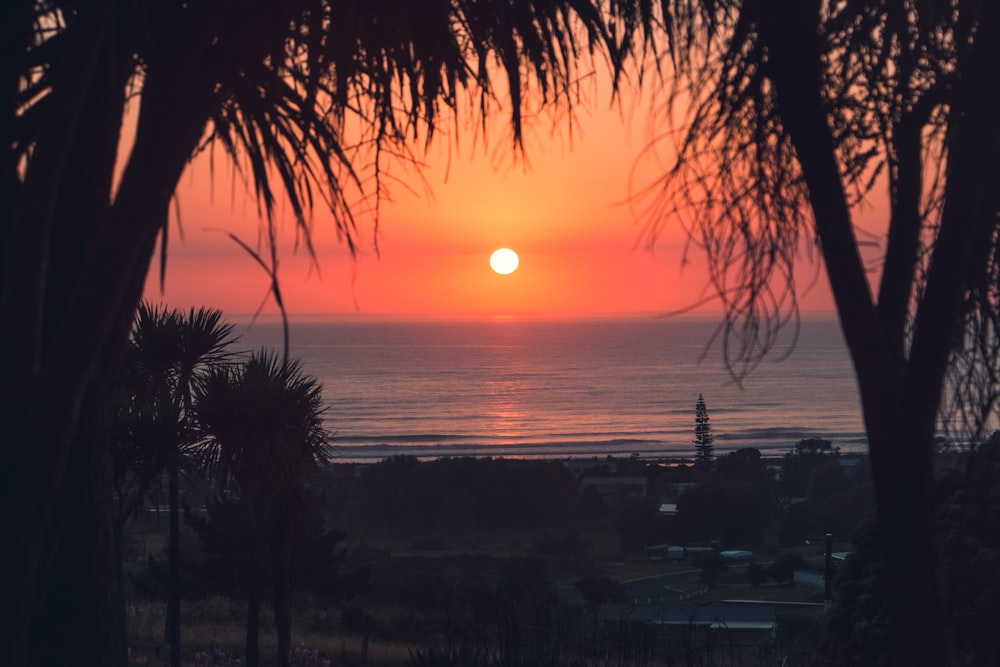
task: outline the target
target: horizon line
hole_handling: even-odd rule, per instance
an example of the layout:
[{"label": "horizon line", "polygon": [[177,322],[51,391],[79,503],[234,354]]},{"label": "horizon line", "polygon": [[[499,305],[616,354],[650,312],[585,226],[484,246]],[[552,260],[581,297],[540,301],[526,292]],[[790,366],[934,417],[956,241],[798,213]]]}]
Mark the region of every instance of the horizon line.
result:
[{"label": "horizon line", "polygon": [[[539,312],[507,313],[497,313],[481,312],[459,313],[375,312],[340,311],[336,312],[312,312],[290,313],[286,316],[289,321],[353,320],[358,321],[368,320],[443,321],[485,321],[620,320],[653,320],[706,321],[719,320],[725,316],[721,311],[711,312],[699,312],[625,311],[600,313],[570,312],[543,313]],[[223,312],[226,318],[243,322],[279,322],[282,314],[275,312],[254,313],[246,312]],[[828,310],[800,312],[801,321],[825,321],[838,319],[836,312]]]}]

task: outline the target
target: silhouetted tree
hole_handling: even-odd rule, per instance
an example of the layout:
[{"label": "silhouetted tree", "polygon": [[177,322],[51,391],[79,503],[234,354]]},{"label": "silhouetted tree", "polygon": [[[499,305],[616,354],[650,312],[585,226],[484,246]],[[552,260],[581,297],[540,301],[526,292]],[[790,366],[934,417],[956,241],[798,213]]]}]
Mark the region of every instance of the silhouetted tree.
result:
[{"label": "silhouetted tree", "polygon": [[[236,597],[246,595],[253,579],[259,582],[268,579],[266,564],[251,561],[249,557],[254,528],[238,496],[223,495],[210,498],[202,513],[185,509],[184,520],[192,528],[200,543],[203,559],[185,564],[192,577],[195,592]],[[347,551],[344,545],[346,532],[327,526],[324,500],[307,489],[310,500],[295,517],[299,529],[293,535],[291,568],[297,588],[307,588],[310,594],[327,601],[348,598],[364,590],[367,582],[367,569],[344,571],[342,567]]]},{"label": "silhouetted tree", "polygon": [[775,559],[768,568],[768,575],[774,580],[779,583],[787,583],[792,582],[794,571],[807,569],[809,566],[805,558],[798,552],[788,552]]},{"label": "silhouetted tree", "polygon": [[[1000,583],[995,574],[1000,565],[1000,457],[1000,436],[995,435],[973,451],[956,458],[953,465],[941,470],[938,475],[936,491],[943,546],[943,573],[951,592],[950,622],[957,629],[955,638],[957,654],[964,657],[965,664],[996,664],[1000,656],[1000,645],[993,620],[1000,612]],[[835,581],[837,596],[827,626],[827,635],[824,647],[832,664],[887,664],[885,639],[889,631],[888,605],[885,595],[885,566],[879,559],[880,527],[870,515],[854,532],[850,552],[838,569]]]},{"label": "silhouetted tree", "polygon": [[730,546],[746,545],[757,540],[768,525],[773,513],[772,490],[768,485],[722,478],[709,477],[706,481],[682,494],[677,500],[677,515],[673,524],[679,536],[688,541],[704,541],[720,539]]},{"label": "silhouetted tree", "polygon": [[291,554],[300,517],[308,511],[309,497],[305,487],[318,468],[326,443],[326,434],[322,422],[321,386],[313,378],[303,374],[298,363],[279,361],[276,355],[257,351],[241,365],[212,369],[196,391],[195,415],[208,434],[209,464],[221,484],[234,483],[244,511],[252,527],[247,552],[249,565],[246,653],[247,664],[256,667],[259,657],[259,621],[260,581],[252,573],[263,563],[269,562],[272,569],[274,611],[279,665],[287,665],[291,648]]},{"label": "silhouetted tree", "polygon": [[703,397],[700,393],[695,408],[695,434],[694,441],[696,453],[695,458],[695,467],[704,473],[711,469],[714,459],[713,446],[714,438],[706,405]]},{"label": "silhouetted tree", "polygon": [[551,528],[569,525],[579,512],[581,500],[579,484],[572,472],[558,462],[460,457],[421,462],[412,457],[396,456],[373,465],[360,476],[352,503],[352,513],[374,526],[424,534],[445,532],[463,533],[472,531]]},{"label": "silhouetted tree", "polygon": [[885,585],[884,566],[879,555],[879,529],[873,512],[857,528],[852,538],[851,551],[843,563],[839,565],[834,579],[835,601],[827,620],[824,635],[824,651],[831,664],[859,664],[883,666],[888,664],[887,639],[890,632]]},{"label": "silhouetted tree", "polygon": [[650,498],[629,498],[625,503],[616,517],[615,524],[622,550],[626,553],[635,553],[642,552],[645,547],[651,544],[657,544],[666,541],[666,532],[664,523],[658,515],[658,504]]},{"label": "silhouetted tree", "polygon": [[714,584],[718,577],[727,570],[727,564],[724,558],[718,552],[710,552],[701,555],[694,564],[701,570],[701,581],[706,584]]},{"label": "silhouetted tree", "polygon": [[[353,250],[357,232],[355,215],[384,193],[385,161],[429,142],[456,111],[478,114],[484,128],[488,116],[507,113],[513,146],[521,145],[524,108],[556,103],[568,108],[578,96],[577,58],[603,54],[617,75],[620,52],[631,44],[634,25],[649,19],[633,1],[576,2],[433,0],[417,3],[311,0],[193,3],[179,0],[87,2],[12,0],[0,6],[0,128],[3,156],[0,166],[0,345],[7,357],[0,378],[0,417],[7,446],[0,487],[5,508],[1,533],[15,536],[0,557],[7,586],[0,602],[0,664],[25,665],[34,646],[46,650],[50,664],[125,663],[124,606],[114,564],[110,469],[109,384],[158,241],[166,260],[168,208],[181,174],[194,154],[209,147],[239,167],[259,201],[266,249],[260,256],[277,296],[274,211],[281,200],[306,235],[313,201],[329,209],[340,236]],[[48,622],[35,613],[62,609],[77,618],[73,623]],[[135,118],[134,132],[125,132],[126,118]]]},{"label": "silhouetted tree", "polygon": [[831,458],[839,455],[839,449],[835,448],[829,440],[817,438],[801,439],[781,460],[780,488],[786,497],[805,497],[810,477],[814,468],[826,462]]},{"label": "silhouetted tree", "polygon": [[716,459],[714,474],[715,478],[728,482],[742,482],[767,486],[774,486],[775,479],[774,474],[768,467],[766,462],[757,448],[745,447],[729,453]]},{"label": "silhouetted tree", "polygon": [[[724,0],[718,3],[671,0],[662,4],[674,78],[663,117],[677,124],[662,136],[677,137],[675,165],[666,171],[648,211],[650,239],[678,219],[709,256],[710,283],[727,313],[720,328],[727,361],[738,375],[750,369],[776,344],[779,329],[798,318],[797,261],[821,256],[856,373],[869,444],[878,516],[885,529],[882,546],[891,626],[890,651],[894,664],[949,664],[953,660],[931,484],[938,416],[961,408],[974,432],[996,405],[1000,362],[1000,298],[995,288],[1000,252],[1000,4],[989,0],[869,2]],[[861,215],[869,196],[887,197],[886,236],[861,230]]]},{"label": "silhouetted tree", "polygon": [[595,605],[606,603],[623,602],[626,597],[624,586],[619,582],[604,576],[588,576],[577,581],[574,585],[586,602]]},{"label": "silhouetted tree", "polygon": [[232,343],[232,326],[222,323],[222,311],[202,309],[183,312],[152,307],[144,303],[139,306],[131,331],[121,375],[122,390],[127,393],[116,420],[119,432],[114,458],[118,511],[118,531],[141,503],[158,477],[165,473],[168,481],[169,524],[167,605],[165,623],[165,637],[171,667],[180,666],[180,509],[179,486],[181,472],[199,472],[200,446],[203,438],[194,421],[192,402],[194,384],[206,368],[225,359],[225,348]]}]

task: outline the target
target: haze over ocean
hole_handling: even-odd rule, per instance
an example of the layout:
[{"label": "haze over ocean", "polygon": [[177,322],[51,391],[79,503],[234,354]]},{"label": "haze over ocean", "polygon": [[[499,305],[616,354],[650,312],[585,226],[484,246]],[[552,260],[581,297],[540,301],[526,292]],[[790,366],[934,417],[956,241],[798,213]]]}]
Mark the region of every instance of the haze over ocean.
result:
[{"label": "haze over ocean", "polygon": [[[766,454],[781,454],[804,437],[823,437],[847,451],[863,451],[866,443],[852,368],[837,322],[832,319],[804,320],[794,350],[782,344],[738,385],[726,369],[718,344],[705,351],[718,319],[425,320],[333,318],[291,323],[291,355],[302,360],[305,372],[322,381],[335,460],[351,461],[376,460],[399,453],[429,458],[442,456],[603,457],[607,455],[686,456],[693,454],[694,405],[700,392],[706,399],[718,454],[750,445]],[[259,322],[235,329],[242,336],[235,349],[281,348],[281,324]]]}]

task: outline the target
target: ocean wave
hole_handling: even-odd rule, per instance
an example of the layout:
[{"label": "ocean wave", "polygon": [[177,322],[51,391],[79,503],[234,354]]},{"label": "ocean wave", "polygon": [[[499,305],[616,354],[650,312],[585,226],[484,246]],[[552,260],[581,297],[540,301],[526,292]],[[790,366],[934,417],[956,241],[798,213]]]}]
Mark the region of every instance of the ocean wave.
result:
[{"label": "ocean wave", "polygon": [[[609,455],[688,456],[693,453],[694,405],[700,393],[707,401],[719,453],[752,446],[770,455],[781,455],[803,438],[819,437],[831,440],[844,451],[865,449],[865,441],[850,358],[840,343],[839,328],[828,323],[806,323],[795,354],[779,364],[760,366],[740,390],[717,356],[704,357],[703,343],[715,331],[712,323],[654,321],[590,322],[523,322],[510,326],[489,322],[463,323],[424,323],[381,321],[365,323],[338,321],[297,326],[292,333],[295,352],[324,386],[325,424],[332,434],[332,453],[341,459],[374,460],[397,454],[411,454],[425,458],[445,456],[598,457]],[[282,328],[258,326],[250,335],[261,344],[281,340]]]},{"label": "ocean wave", "polygon": [[814,427],[798,426],[796,427],[769,427],[747,428],[729,432],[715,434],[716,440],[788,440],[794,444],[803,439],[818,438],[834,441],[845,440],[853,440],[859,437],[863,438],[865,434],[858,432],[824,431]]}]

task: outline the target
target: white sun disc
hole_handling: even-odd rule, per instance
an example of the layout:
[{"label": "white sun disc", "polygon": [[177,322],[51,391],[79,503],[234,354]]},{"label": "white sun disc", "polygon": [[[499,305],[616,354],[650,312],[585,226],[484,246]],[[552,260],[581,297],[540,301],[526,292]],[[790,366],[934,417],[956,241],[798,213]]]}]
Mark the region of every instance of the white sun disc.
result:
[{"label": "white sun disc", "polygon": [[512,273],[518,268],[519,262],[519,257],[514,251],[508,248],[500,248],[493,252],[490,258],[490,266],[497,274],[506,275]]}]

